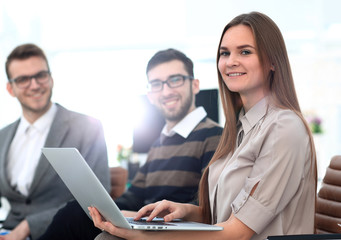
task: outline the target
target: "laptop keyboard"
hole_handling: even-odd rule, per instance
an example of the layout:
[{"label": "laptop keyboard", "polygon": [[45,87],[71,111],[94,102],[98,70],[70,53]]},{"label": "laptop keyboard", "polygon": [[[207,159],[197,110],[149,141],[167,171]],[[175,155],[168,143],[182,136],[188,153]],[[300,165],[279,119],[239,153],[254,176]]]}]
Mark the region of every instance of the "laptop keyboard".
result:
[{"label": "laptop keyboard", "polygon": [[159,221],[154,221],[148,222],[144,219],[141,219],[137,221],[133,220],[133,218],[127,218],[128,222],[132,224],[141,225],[166,225],[170,226],[175,225],[170,223]]}]

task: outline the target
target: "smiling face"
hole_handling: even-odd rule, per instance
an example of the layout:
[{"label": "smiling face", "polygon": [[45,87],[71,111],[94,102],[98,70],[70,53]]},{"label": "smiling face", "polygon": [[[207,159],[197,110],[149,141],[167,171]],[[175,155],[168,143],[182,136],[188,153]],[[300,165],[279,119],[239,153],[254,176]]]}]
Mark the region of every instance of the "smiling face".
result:
[{"label": "smiling face", "polygon": [[[186,79],[184,85],[174,88],[169,88],[168,84],[163,84],[163,89],[158,92],[148,92],[148,97],[151,103],[157,107],[161,111],[165,118],[169,129],[171,128],[184,118],[187,114],[195,109],[195,96],[199,91],[199,81],[196,79],[190,80]],[[186,76],[190,75],[186,71],[184,65],[181,61],[177,60],[174,60],[157,65],[150,70],[149,70],[147,74],[148,80],[150,82],[157,80],[165,81],[171,76],[178,75],[182,75]]]},{"label": "smiling face", "polygon": [[258,53],[254,37],[250,27],[243,25],[237,25],[228,29],[223,36],[219,50],[220,56],[219,55],[218,68],[220,73],[226,85],[230,91],[239,93],[246,111],[248,110],[266,95],[268,90],[266,79],[264,76],[264,70],[260,62]]},{"label": "smiling face", "polygon": [[[35,79],[32,79],[29,87],[24,89],[16,87],[16,83],[7,82],[7,89],[10,94],[18,99],[22,107],[23,111],[23,115],[32,123],[45,113],[51,105],[51,100],[53,84],[53,80],[51,76],[50,79],[46,83],[42,84],[37,83]],[[9,71],[11,79],[17,78],[21,76],[29,76],[34,75],[42,71],[49,71],[45,60],[39,57],[34,56],[27,59],[23,60],[16,59],[11,62],[9,66]]]}]

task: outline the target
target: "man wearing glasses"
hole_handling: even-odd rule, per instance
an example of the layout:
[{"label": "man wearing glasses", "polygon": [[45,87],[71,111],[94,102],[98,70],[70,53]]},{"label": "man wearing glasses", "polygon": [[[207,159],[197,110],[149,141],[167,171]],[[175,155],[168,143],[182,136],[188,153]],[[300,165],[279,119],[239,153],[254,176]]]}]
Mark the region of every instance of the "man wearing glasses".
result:
[{"label": "man wearing glasses", "polygon": [[110,188],[109,172],[106,146],[102,126],[98,120],[68,110],[58,104],[51,102],[52,91],[54,82],[50,70],[47,59],[44,53],[38,46],[31,44],[25,44],[17,47],[11,52],[6,61],[6,73],[8,78],[7,89],[10,95],[17,98],[22,108],[22,116],[18,120],[2,129],[0,133],[0,196],[7,198],[11,208],[7,217],[3,224],[3,228],[11,230],[8,235],[0,236],[0,239],[13,239],[20,240],[28,238],[36,239],[42,235],[55,214],[67,202],[73,198],[71,194],[62,181],[41,153],[41,147],[75,147],[79,150],[102,183],[106,189]]},{"label": "man wearing glasses", "polygon": [[[114,200],[121,210],[136,211],[147,204],[165,199],[183,203],[192,203],[196,204],[198,187],[202,172],[215,152],[222,130],[219,125],[207,117],[206,112],[203,107],[195,107],[195,96],[199,91],[199,80],[194,78],[192,60],[180,51],[173,49],[167,49],[156,53],[150,60],[147,66],[148,94],[149,101],[159,109],[165,118],[166,123],[159,138],[154,143],[149,151],[146,163],[141,167],[133,180],[131,185],[123,195]],[[88,239],[92,240],[102,231],[96,228],[77,202],[73,201],[57,213],[47,231],[39,240],[52,240],[56,239],[71,240],[84,240]],[[135,215],[131,212],[124,211],[125,216]]]}]

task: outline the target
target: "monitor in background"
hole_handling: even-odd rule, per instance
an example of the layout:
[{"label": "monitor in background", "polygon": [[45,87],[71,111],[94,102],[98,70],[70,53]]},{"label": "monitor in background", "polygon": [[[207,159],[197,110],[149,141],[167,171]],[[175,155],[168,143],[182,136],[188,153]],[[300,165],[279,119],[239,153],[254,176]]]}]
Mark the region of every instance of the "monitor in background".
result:
[{"label": "monitor in background", "polygon": [[203,106],[206,112],[207,112],[207,116],[214,121],[218,123],[219,123],[219,99],[218,89],[208,89],[204,90],[200,90],[200,91],[196,96],[196,106]]},{"label": "monitor in background", "polygon": [[[165,123],[164,117],[162,115],[154,106],[150,104],[148,99],[146,95],[142,95],[140,98],[141,104],[144,109],[142,116],[136,116],[140,118],[140,122],[134,127],[133,134],[133,149],[132,149],[134,153],[147,153],[154,141],[158,138]],[[219,108],[218,89],[206,89],[200,91],[196,96],[196,106],[203,106],[205,109],[209,118],[219,123]]]}]

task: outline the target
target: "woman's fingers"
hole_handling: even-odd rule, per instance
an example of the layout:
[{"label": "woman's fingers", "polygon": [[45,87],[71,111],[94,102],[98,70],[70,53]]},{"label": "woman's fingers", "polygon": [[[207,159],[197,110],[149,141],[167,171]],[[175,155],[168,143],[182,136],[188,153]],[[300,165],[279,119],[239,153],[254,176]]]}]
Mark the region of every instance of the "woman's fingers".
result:
[{"label": "woman's fingers", "polygon": [[103,231],[105,231],[104,230],[112,235],[120,237],[124,239],[140,239],[138,240],[144,239],[143,234],[143,232],[137,230],[133,230],[121,228],[116,227],[109,222],[104,220],[96,208],[92,207],[89,207],[88,209],[91,216],[93,220],[95,226]]},{"label": "woman's fingers", "polygon": [[141,208],[136,214],[134,218],[134,220],[138,220],[142,218],[142,217],[149,216],[154,209],[155,207],[158,203],[159,202],[155,202],[157,203],[149,204]]},{"label": "woman's fingers", "polygon": [[123,237],[125,234],[124,233],[125,229],[121,229],[116,227],[109,222],[104,220],[101,215],[96,208],[92,207],[89,207],[88,209],[91,216],[93,220],[95,226],[103,231],[105,231],[111,234],[119,237]]},{"label": "woman's fingers", "polygon": [[96,208],[92,207],[89,207],[88,209],[93,221],[95,226],[100,229],[103,230],[104,222],[105,222],[101,215]]},{"label": "woman's fingers", "polygon": [[150,221],[154,219],[154,218],[159,216],[162,217],[166,216],[170,211],[169,212],[170,202],[165,200],[164,200],[157,203],[147,219],[147,221]]},{"label": "woman's fingers", "polygon": [[180,217],[179,213],[180,205],[166,200],[165,200],[150,204],[140,209],[137,214],[135,218],[135,220],[137,220],[141,218],[141,217],[148,216],[147,221],[151,221],[152,220],[156,217],[163,217],[166,221],[170,221],[174,219],[174,218],[178,218]]},{"label": "woman's fingers", "polygon": [[106,231],[111,233],[113,235],[117,228],[111,224],[111,223],[104,220],[101,215],[96,208],[92,207],[88,207],[89,211],[92,218],[95,226],[103,231],[105,230]]}]

